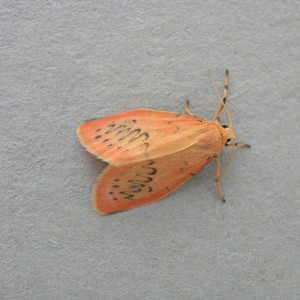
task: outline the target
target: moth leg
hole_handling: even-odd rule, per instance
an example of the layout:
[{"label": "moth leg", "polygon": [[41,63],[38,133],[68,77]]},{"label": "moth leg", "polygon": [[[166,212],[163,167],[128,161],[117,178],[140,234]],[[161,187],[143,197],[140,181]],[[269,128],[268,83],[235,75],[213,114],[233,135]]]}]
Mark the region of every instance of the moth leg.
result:
[{"label": "moth leg", "polygon": [[216,161],[216,169],[215,180],[214,180],[216,184],[217,188],[218,191],[222,202],[225,202],[224,194],[222,190],[220,181],[221,169],[221,165],[219,157],[217,155],[212,158]]},{"label": "moth leg", "polygon": [[232,144],[228,144],[224,146],[228,147],[232,147],[245,148],[250,148],[251,146],[251,145],[243,143],[236,143]]},{"label": "moth leg", "polygon": [[223,99],[220,94],[217,90],[215,83],[213,82],[214,87],[217,92],[218,95],[220,100],[219,107],[218,105],[217,111],[215,117],[215,121],[219,121],[219,116],[223,109],[228,96],[228,90],[229,76],[229,72],[227,69],[225,73],[224,84],[224,88]]},{"label": "moth leg", "polygon": [[193,116],[194,116],[194,115],[189,108],[189,103],[191,102],[187,99],[185,104],[184,107],[185,110],[188,115]]},{"label": "moth leg", "polygon": [[250,148],[251,147],[250,144],[240,143],[235,143],[235,147],[243,148],[247,147],[245,148]]}]

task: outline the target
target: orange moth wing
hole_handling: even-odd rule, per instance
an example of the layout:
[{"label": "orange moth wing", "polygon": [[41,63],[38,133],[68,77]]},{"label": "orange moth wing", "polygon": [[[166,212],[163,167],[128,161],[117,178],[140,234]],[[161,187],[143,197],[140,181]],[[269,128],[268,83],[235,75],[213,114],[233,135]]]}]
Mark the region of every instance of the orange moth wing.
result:
[{"label": "orange moth wing", "polygon": [[77,130],[80,140],[84,147],[99,158],[113,165],[119,165],[132,163],[159,157],[178,152],[191,146],[196,143],[203,134],[207,135],[212,123],[198,117],[179,114],[174,112],[144,109],[137,109],[81,123]]},{"label": "orange moth wing", "polygon": [[208,152],[200,145],[194,145],[188,148],[166,156],[155,158],[120,166],[110,165],[108,167],[99,178],[96,184],[94,192],[94,207],[96,211],[104,215],[115,212],[129,209],[158,201],[164,198],[190,179],[206,165],[210,162],[211,158]]}]

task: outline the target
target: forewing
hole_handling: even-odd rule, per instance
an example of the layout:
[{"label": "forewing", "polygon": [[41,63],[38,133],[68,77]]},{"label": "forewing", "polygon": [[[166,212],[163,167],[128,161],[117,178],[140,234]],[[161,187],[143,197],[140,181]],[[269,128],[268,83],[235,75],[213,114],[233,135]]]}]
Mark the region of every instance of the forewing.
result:
[{"label": "forewing", "polygon": [[81,142],[86,148],[90,152],[107,162],[116,165],[126,164],[131,162],[135,162],[158,157],[176,152],[184,149],[194,144],[201,133],[205,133],[205,120],[196,117],[163,111],[138,109],[85,122],[78,127],[77,132]]},{"label": "forewing", "polygon": [[110,165],[99,178],[96,184],[94,192],[94,208],[100,213],[105,215],[111,213],[121,211],[151,203],[161,200],[194,176],[198,172],[211,160],[208,153],[198,145],[194,145],[186,149],[170,155],[125,165],[118,166]]}]

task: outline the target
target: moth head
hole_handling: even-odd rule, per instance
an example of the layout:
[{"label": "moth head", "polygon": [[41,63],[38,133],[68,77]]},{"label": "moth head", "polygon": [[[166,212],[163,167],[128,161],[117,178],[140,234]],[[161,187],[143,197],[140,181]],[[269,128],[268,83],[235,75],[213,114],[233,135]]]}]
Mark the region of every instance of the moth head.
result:
[{"label": "moth head", "polygon": [[224,146],[228,146],[230,141],[232,140],[235,141],[235,138],[232,127],[230,125],[229,127],[226,125],[222,125],[223,129],[223,133],[222,131],[223,137],[223,142]]}]

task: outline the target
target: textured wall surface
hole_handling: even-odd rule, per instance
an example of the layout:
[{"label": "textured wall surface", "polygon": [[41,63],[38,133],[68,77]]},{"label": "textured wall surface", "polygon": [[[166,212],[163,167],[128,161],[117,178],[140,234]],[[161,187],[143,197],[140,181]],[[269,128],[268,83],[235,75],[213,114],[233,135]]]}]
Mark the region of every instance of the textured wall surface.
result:
[{"label": "textured wall surface", "polygon": [[[76,0],[56,1],[21,1],[1,0],[0,5],[0,60],[1,184],[0,299],[279,299],[300,299],[300,241],[299,148],[300,8],[299,1],[201,1],[197,0],[121,1]],[[182,112],[185,99],[190,98],[192,111],[202,117],[211,119],[219,102],[210,81],[210,73],[221,90],[225,68],[230,69],[230,94],[236,96],[228,102],[238,140],[250,143],[253,148],[237,150],[223,184],[227,204],[219,202],[213,180],[215,165],[210,165],[167,199],[152,205],[105,217],[99,215],[92,209],[92,190],[96,179],[106,166],[85,151],[78,141],[75,131],[80,121],[140,107]],[[226,150],[221,161],[226,162]]]}]

